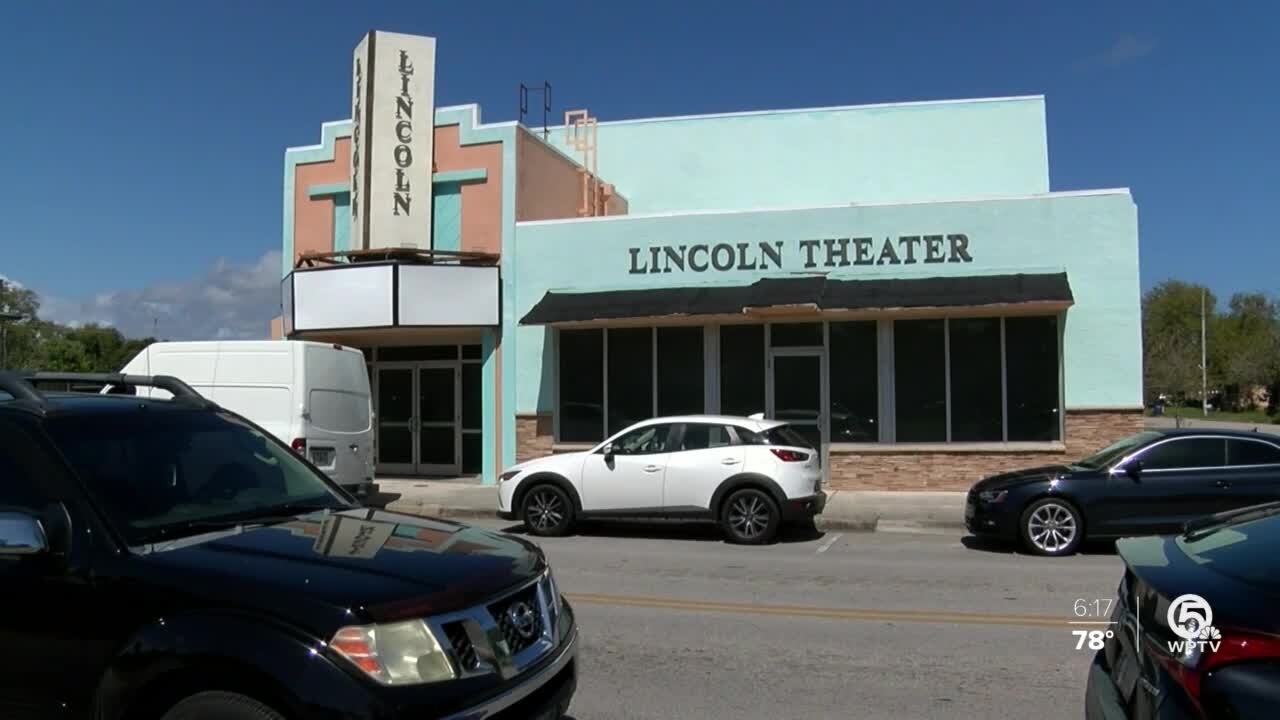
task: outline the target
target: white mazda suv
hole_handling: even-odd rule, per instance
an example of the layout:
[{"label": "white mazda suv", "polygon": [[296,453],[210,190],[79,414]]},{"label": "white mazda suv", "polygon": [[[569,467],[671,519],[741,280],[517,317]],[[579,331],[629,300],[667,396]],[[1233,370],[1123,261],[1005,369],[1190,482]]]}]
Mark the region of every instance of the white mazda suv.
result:
[{"label": "white mazda suv", "polygon": [[497,513],[503,518],[522,521],[530,533],[545,536],[566,534],[579,519],[642,517],[709,519],[717,521],[730,541],[755,545],[772,541],[783,523],[810,523],[825,507],[820,454],[805,437],[785,422],[745,417],[700,415],[653,418],[630,426],[587,451],[554,454],[514,465],[500,475]]}]

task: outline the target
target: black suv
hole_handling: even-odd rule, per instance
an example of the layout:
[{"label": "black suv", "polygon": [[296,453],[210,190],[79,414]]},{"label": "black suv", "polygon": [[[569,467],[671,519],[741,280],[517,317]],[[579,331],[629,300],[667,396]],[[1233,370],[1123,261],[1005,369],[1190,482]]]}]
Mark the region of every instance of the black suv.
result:
[{"label": "black suv", "polygon": [[[328,478],[252,422],[215,405],[173,377],[0,373],[0,648],[0,719],[93,718],[97,720],[386,720],[432,718],[560,718],[576,689],[577,632],[571,608],[560,595],[542,551],[523,540],[454,523],[399,515],[361,507]],[[43,381],[99,384],[118,389],[147,385],[170,391],[172,400],[142,399],[125,394],[41,393]]]}]

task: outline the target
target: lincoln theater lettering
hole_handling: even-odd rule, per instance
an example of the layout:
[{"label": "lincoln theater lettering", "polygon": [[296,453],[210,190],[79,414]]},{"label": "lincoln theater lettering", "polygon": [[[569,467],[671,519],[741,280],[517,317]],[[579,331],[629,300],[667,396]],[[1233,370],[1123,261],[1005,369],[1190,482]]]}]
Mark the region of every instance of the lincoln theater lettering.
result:
[{"label": "lincoln theater lettering", "polygon": [[[968,235],[961,233],[876,238],[869,237],[812,239],[796,241],[795,246],[803,269],[848,267],[855,266],[966,263],[972,262]],[[637,247],[629,248],[630,274],[685,272],[785,269],[786,244],[782,241],[752,242]]]},{"label": "lincoln theater lettering", "polygon": [[397,69],[400,77],[399,93],[396,98],[396,116],[395,135],[398,142],[394,149],[395,170],[394,215],[410,215],[412,185],[406,175],[406,171],[412,167],[414,159],[410,144],[413,139],[413,115],[414,99],[410,92],[410,84],[414,71],[414,67],[406,51],[400,50]]}]

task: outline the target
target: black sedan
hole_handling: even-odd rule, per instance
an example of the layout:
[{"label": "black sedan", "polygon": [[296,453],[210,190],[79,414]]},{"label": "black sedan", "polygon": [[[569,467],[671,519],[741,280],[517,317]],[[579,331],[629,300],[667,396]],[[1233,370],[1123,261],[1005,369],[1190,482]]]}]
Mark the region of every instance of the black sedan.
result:
[{"label": "black sedan", "polygon": [[1031,552],[1043,555],[1067,555],[1076,551],[1084,540],[1177,532],[1189,519],[1280,499],[1280,435],[1219,430],[1166,429],[1141,432],[1125,438],[1075,463],[1005,473],[981,480],[972,487],[966,499],[966,524],[970,532],[1021,543]]},{"label": "black sedan", "polygon": [[1174,720],[1210,718],[1275,718],[1280,692],[1280,620],[1274,610],[1280,591],[1280,503],[1272,503],[1195,521],[1181,535],[1123,539],[1116,546],[1126,566],[1102,647],[1094,657],[1087,685],[1085,717],[1090,720]]}]

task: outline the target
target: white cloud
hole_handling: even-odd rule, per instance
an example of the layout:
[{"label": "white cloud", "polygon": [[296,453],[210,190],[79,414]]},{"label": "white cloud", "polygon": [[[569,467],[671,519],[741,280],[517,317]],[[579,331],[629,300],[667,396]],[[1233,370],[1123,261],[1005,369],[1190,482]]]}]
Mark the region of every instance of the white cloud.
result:
[{"label": "white cloud", "polygon": [[128,337],[156,336],[168,340],[233,339],[262,339],[268,337],[270,320],[280,314],[281,290],[281,252],[271,250],[252,263],[239,263],[220,258],[204,273],[183,281],[160,282],[138,289],[113,290],[80,300],[41,296],[41,318],[71,325],[96,323],[114,326]]},{"label": "white cloud", "polygon": [[1150,55],[1155,49],[1157,45],[1156,39],[1152,35],[1144,34],[1122,33],[1106,48],[1082,59],[1076,64],[1080,67],[1113,66],[1123,65]]}]

